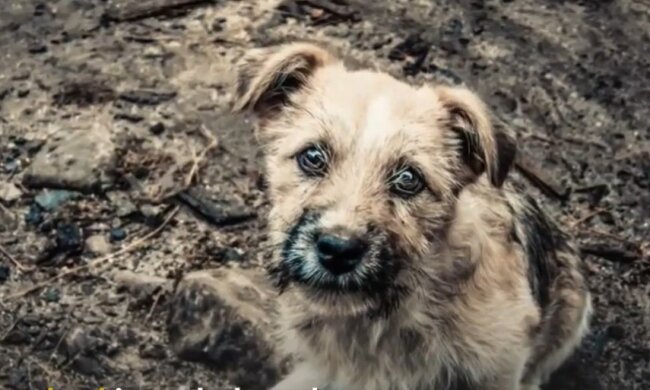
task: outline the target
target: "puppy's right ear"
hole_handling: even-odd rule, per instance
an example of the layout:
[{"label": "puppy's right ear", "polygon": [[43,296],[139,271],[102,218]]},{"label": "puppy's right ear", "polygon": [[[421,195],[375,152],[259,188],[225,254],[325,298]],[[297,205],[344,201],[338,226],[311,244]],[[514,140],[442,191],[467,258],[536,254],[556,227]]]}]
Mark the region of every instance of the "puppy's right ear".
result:
[{"label": "puppy's right ear", "polygon": [[272,48],[266,48],[245,57],[239,68],[233,110],[237,112],[248,111],[252,112],[260,118],[268,118],[280,112],[284,106],[290,103],[290,95],[295,92],[307,86],[310,78],[317,68],[338,62],[333,55],[321,47],[307,43],[295,43]]}]

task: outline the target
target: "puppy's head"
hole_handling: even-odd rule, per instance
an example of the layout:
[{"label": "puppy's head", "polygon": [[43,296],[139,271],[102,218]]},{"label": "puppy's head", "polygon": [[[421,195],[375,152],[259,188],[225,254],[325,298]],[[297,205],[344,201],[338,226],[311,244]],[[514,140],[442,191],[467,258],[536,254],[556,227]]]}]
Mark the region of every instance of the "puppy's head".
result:
[{"label": "puppy's head", "polygon": [[243,60],[236,96],[235,110],[252,112],[257,118],[259,140],[264,148],[272,208],[270,219],[271,232],[277,246],[272,272],[281,287],[295,289],[316,308],[347,314],[391,309],[413,290],[419,275],[436,269],[431,263],[444,242],[446,229],[454,218],[456,197],[468,185],[484,174],[491,186],[501,187],[514,158],[515,144],[510,136],[492,126],[485,106],[474,93],[461,87],[429,86],[413,87],[384,74],[368,71],[350,71],[332,53],[312,44],[292,44],[263,50]]}]

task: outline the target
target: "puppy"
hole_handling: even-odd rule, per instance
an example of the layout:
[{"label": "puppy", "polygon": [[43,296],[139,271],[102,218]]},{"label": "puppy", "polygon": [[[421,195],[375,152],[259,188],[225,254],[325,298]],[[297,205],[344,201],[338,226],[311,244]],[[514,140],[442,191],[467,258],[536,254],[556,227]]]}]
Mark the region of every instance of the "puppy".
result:
[{"label": "puppy", "polygon": [[296,43],[251,53],[241,64],[234,109],[255,114],[258,140],[264,149],[272,209],[269,216],[272,240],[277,245],[269,271],[280,292],[280,328],[288,351],[299,360],[293,371],[272,389],[279,390],[323,389],[340,390],[483,389],[487,390],[536,389],[571,354],[586,332],[590,313],[590,301],[579,257],[566,236],[549,220],[535,202],[504,183],[515,156],[516,142],[508,131],[493,124],[485,104],[467,88],[443,86],[410,86],[383,73],[350,70],[329,51],[309,43]]}]

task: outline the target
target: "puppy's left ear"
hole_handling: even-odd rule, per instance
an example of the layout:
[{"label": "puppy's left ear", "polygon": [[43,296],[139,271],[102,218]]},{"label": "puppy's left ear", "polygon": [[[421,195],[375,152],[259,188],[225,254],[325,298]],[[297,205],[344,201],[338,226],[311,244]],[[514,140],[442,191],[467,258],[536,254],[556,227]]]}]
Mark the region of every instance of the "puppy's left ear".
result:
[{"label": "puppy's left ear", "polygon": [[502,186],[515,160],[517,146],[514,135],[502,125],[496,124],[491,120],[489,111],[485,104],[475,93],[464,87],[455,87],[439,86],[436,90],[446,113],[445,124],[454,134],[458,140],[460,158],[464,167],[469,169],[470,175],[477,177],[485,171],[490,181],[496,188]]},{"label": "puppy's left ear", "polygon": [[318,68],[340,62],[329,51],[310,43],[292,43],[275,47],[260,49],[245,56],[239,65],[233,110],[237,112],[250,111],[263,119],[267,119],[279,113],[291,102],[290,97],[300,90],[308,87],[310,79]]}]

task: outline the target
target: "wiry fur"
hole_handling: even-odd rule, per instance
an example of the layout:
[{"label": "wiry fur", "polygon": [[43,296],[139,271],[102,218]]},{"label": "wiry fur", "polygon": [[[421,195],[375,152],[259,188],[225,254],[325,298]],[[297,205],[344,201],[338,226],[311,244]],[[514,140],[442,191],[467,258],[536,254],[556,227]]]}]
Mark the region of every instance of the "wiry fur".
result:
[{"label": "wiry fur", "polygon": [[[568,239],[533,202],[503,183],[515,156],[515,142],[506,129],[494,127],[484,103],[466,88],[438,86],[412,87],[381,73],[347,70],[343,64],[323,49],[309,44],[295,44],[267,50],[243,62],[235,109],[252,111],[258,118],[260,142],[265,149],[270,198],[273,205],[269,218],[272,236],[278,248],[269,270],[281,291],[281,327],[287,350],[301,360],[293,372],[273,388],[277,390],[324,388],[333,390],[470,389],[502,390],[535,389],[570,355],[585,333],[591,307],[579,259]],[[313,238],[320,232],[349,232],[367,239],[371,246],[358,269],[338,278],[323,272],[314,257]],[[418,168],[426,179],[426,190],[409,199],[397,198],[387,190],[387,178],[392,169],[407,164]],[[314,179],[301,174],[293,157],[309,144],[325,144],[331,160],[327,176]]]}]

